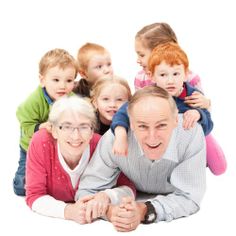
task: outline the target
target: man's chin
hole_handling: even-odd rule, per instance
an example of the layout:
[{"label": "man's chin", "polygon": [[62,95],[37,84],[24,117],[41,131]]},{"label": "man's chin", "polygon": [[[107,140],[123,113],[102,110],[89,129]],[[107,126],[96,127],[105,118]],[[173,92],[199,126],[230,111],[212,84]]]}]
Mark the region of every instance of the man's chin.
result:
[{"label": "man's chin", "polygon": [[145,156],[150,160],[157,160],[161,159],[161,155],[159,151],[151,151],[153,152],[147,151],[149,152],[145,152]]}]

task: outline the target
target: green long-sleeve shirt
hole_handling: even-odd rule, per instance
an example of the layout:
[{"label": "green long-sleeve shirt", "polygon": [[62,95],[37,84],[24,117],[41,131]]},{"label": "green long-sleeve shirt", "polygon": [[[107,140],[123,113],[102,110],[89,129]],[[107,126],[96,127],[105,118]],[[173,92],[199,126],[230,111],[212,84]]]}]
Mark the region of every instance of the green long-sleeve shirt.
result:
[{"label": "green long-sleeve shirt", "polygon": [[45,97],[43,90],[39,85],[36,90],[18,107],[16,114],[18,119],[20,123],[21,134],[20,141],[20,146],[26,151],[27,151],[29,144],[31,138],[35,130],[36,125],[38,125],[47,121],[48,119],[49,112],[50,108],[50,106]]}]

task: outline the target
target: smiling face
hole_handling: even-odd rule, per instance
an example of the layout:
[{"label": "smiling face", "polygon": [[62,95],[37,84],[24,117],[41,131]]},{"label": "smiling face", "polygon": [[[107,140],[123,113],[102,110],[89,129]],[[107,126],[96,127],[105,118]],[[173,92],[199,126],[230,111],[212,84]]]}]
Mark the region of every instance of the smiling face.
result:
[{"label": "smiling face", "polygon": [[148,61],[151,54],[151,52],[152,50],[144,46],[143,42],[138,38],[136,38],[135,41],[135,49],[137,56],[137,62],[143,69],[147,74],[148,71]]},{"label": "smiling face", "polygon": [[[67,110],[61,114],[60,118],[57,123],[53,125],[52,130],[53,137],[57,140],[62,155],[66,162],[70,167],[77,165],[81,157],[87,146],[88,146],[93,134],[93,130],[91,128],[89,133],[88,131],[88,127],[92,127],[91,121],[86,117],[77,113]],[[72,129],[69,127],[78,127]]]},{"label": "smiling face", "polygon": [[73,90],[74,84],[74,80],[76,76],[76,70],[73,66],[69,66],[63,69],[58,66],[57,66],[49,68],[44,75],[40,75],[40,80],[41,86],[45,88],[47,92],[51,99],[55,101],[56,100],[61,97],[68,94]]},{"label": "smiling face", "polygon": [[113,117],[114,115],[121,106],[127,101],[129,96],[128,93],[127,88],[122,85],[118,83],[113,83],[111,84],[105,84],[102,88],[99,94],[93,103],[99,114],[99,118],[101,122],[107,125],[110,125]]},{"label": "smiling face", "polygon": [[130,112],[130,118],[131,128],[134,132],[135,136],[143,151],[146,157],[151,160],[156,160],[160,159],[165,152],[168,146],[172,133],[174,129],[177,125],[177,113],[174,115],[170,107],[168,100],[162,98],[149,96],[151,97],[146,97],[137,101]]},{"label": "smiling face", "polygon": [[102,54],[95,54],[92,56],[91,57],[88,63],[87,69],[84,73],[87,81],[92,85],[99,79],[102,78],[108,78],[112,76],[113,75],[113,71],[111,59],[109,53],[104,53]]},{"label": "smiling face", "polygon": [[187,80],[187,75],[186,77],[185,69],[183,64],[178,65],[174,65],[172,66],[164,62],[160,64],[155,66],[154,73],[152,76],[152,80],[156,83],[156,85],[166,90],[172,96],[178,97],[179,96],[181,92],[183,87],[183,83]]}]

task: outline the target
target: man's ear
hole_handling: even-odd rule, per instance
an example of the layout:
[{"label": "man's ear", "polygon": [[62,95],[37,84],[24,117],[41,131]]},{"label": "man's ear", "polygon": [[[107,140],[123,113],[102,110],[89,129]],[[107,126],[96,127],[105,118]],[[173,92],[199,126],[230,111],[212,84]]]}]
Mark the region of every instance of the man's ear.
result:
[{"label": "man's ear", "polygon": [[132,117],[131,119],[129,115],[130,123],[130,128],[133,132],[134,129],[134,125],[133,124]]},{"label": "man's ear", "polygon": [[177,127],[178,125],[178,110],[177,110],[175,115],[174,116],[174,127]]}]

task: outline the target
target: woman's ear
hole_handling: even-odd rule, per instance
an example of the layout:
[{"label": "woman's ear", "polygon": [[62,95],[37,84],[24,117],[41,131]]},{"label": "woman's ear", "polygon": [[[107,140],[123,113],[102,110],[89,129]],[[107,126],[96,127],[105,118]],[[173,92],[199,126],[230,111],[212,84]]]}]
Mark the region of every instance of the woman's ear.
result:
[{"label": "woman's ear", "polygon": [[54,139],[57,139],[58,137],[58,135],[56,127],[53,125],[51,127],[51,132]]}]

